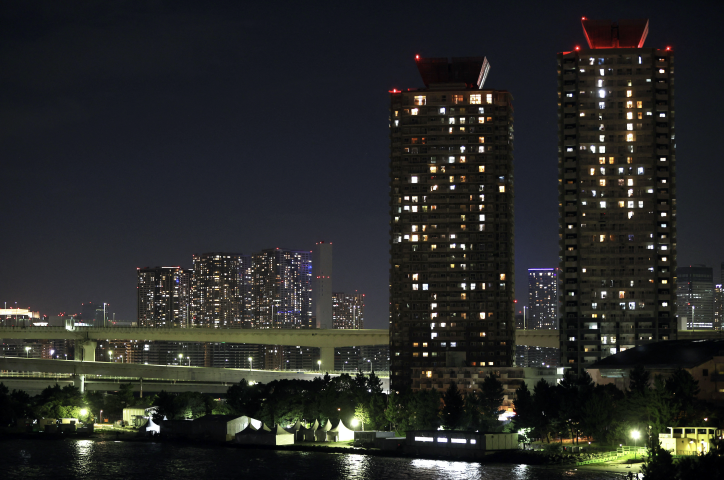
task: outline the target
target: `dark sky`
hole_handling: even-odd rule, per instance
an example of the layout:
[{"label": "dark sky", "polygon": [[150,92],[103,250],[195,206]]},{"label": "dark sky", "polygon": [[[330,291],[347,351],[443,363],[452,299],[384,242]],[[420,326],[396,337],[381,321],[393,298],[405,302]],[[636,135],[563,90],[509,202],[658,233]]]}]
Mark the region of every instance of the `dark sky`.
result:
[{"label": "dark sky", "polygon": [[5,1],[0,12],[0,176],[1,188],[0,301],[50,314],[79,311],[81,301],[109,302],[118,319],[136,319],[136,267],[159,265],[191,266],[191,254],[212,251],[252,253],[270,247],[309,249],[319,239],[334,242],[334,289],[366,293],[367,327],[386,327],[388,299],[388,89],[421,87],[413,56],[487,56],[492,68],[485,87],[510,90],[515,98],[516,265],[518,298],[524,303],[527,293],[526,268],[557,266],[557,210],[556,53],[585,43],[579,18],[651,18],[647,47],[672,47],[676,53],[676,107],[679,264],[700,263],[717,266],[723,258],[724,218],[722,134],[724,127],[722,32],[714,23],[723,15],[724,6],[701,8],[689,2],[303,2],[187,2],[181,1],[95,2]]}]

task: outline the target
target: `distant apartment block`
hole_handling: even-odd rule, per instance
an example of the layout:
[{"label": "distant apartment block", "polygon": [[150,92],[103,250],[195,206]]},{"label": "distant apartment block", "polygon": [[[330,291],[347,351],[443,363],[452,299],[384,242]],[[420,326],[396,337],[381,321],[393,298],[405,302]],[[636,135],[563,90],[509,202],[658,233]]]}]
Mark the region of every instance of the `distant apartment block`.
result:
[{"label": "distant apartment block", "polygon": [[559,301],[558,294],[558,268],[534,268],[528,270],[528,309],[526,317],[527,328],[534,329],[558,329],[558,305]]},{"label": "distant apartment block", "polygon": [[189,327],[190,309],[190,271],[179,267],[157,267],[137,268],[137,313],[138,325],[142,327],[155,327],[159,328],[176,327]]},{"label": "distant apartment block", "polygon": [[332,296],[333,324],[334,328],[339,329],[360,329],[364,328],[364,294],[354,293],[356,294],[347,294],[343,292],[334,292]]},{"label": "distant apartment block", "polygon": [[713,268],[702,265],[683,267],[677,267],[677,310],[681,328],[686,325],[686,329],[715,329],[715,289]]}]

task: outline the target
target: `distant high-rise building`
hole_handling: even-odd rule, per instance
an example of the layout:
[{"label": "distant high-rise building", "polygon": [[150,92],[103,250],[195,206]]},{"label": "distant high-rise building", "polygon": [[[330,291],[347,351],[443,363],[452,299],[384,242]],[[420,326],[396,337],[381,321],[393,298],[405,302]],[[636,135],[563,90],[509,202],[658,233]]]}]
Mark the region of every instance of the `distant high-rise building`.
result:
[{"label": "distant high-rise building", "polygon": [[412,368],[430,369],[457,366],[513,366],[515,341],[513,243],[513,97],[508,91],[483,88],[490,67],[485,57],[447,58],[424,58],[417,56],[415,61],[426,88],[392,90],[390,97],[390,276],[390,348],[392,389],[399,390],[410,384]]},{"label": "distant high-rise building", "polygon": [[721,330],[724,323],[724,292],[722,284],[716,284],[714,290],[714,330]]},{"label": "distant high-rise building", "polygon": [[106,326],[106,321],[110,318],[108,307],[109,309],[109,304],[89,302],[86,302],[81,304],[81,311],[80,320],[83,325],[98,327],[102,327]]},{"label": "distant high-rise building", "polygon": [[276,248],[264,250],[252,256],[253,273],[252,278],[252,295],[254,299],[254,319],[252,327],[257,328],[304,328],[308,326],[311,315],[311,293],[312,269],[311,252]]},{"label": "distant high-rise building", "polygon": [[332,294],[333,306],[333,324],[335,329],[360,329],[364,328],[364,294],[354,293],[356,294],[348,294],[341,292],[336,292]]},{"label": "distant high-rise building", "polygon": [[677,268],[677,311],[682,324],[685,317],[687,327],[691,329],[714,329],[714,291],[713,268],[702,265]]},{"label": "distant high-rise building", "polygon": [[190,271],[179,267],[147,267],[137,269],[137,316],[138,326],[145,327],[188,327],[190,291]]},{"label": "distant high-rise building", "polygon": [[242,266],[244,262],[243,255],[234,253],[213,252],[193,255],[192,296],[192,323],[194,327],[223,328],[241,328],[243,315],[242,308]]},{"label": "distant high-rise building", "polygon": [[333,328],[332,269],[332,244],[323,242],[317,242],[313,250],[313,258],[312,263],[313,267],[312,284],[314,315],[316,318],[316,328]]},{"label": "distant high-rise building", "polygon": [[676,338],[676,221],[674,89],[674,53],[668,48],[643,48],[648,31],[648,20],[587,20],[582,21],[589,48],[577,48],[558,54],[559,184],[561,299],[560,326],[562,365],[579,372],[599,359],[639,345]]},{"label": "distant high-rise building", "polygon": [[534,268],[528,270],[528,312],[526,316],[527,328],[534,329],[558,329],[558,268]]}]

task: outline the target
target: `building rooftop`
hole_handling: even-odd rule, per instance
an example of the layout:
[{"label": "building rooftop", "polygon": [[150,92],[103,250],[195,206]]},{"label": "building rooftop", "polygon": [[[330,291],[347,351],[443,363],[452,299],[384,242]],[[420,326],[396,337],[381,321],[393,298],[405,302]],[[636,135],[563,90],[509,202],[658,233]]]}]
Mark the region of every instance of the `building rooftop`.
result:
[{"label": "building rooftop", "polygon": [[595,369],[624,369],[633,368],[639,365],[650,368],[691,368],[702,364],[715,356],[724,356],[724,339],[719,340],[684,340],[664,341],[642,345],[608,357],[593,364],[588,368]]},{"label": "building rooftop", "polygon": [[583,16],[582,23],[584,33],[591,49],[615,48],[642,48],[648,33],[649,22],[648,19],[625,19],[614,22],[610,20],[590,20]]},{"label": "building rooftop", "polygon": [[459,57],[449,60],[446,58],[424,58],[418,55],[415,58],[416,64],[426,87],[428,87],[432,84],[451,83],[465,83],[467,88],[473,88],[482,89],[490,68],[489,64],[486,57]]}]

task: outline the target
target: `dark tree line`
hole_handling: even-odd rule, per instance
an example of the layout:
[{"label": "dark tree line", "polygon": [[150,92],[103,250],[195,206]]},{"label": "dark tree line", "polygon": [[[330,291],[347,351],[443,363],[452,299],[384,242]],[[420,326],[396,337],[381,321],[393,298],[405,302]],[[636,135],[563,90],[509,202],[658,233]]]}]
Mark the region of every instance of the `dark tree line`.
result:
[{"label": "dark tree line", "polygon": [[[61,387],[57,385],[45,388],[39,395],[32,397],[22,390],[10,390],[0,382],[0,426],[13,425],[18,419],[31,418],[75,418],[87,422],[98,420],[102,409],[106,418],[121,419],[123,408],[137,406],[148,406],[152,399],[140,399],[134,397],[131,384],[121,384],[118,391],[113,393],[89,392],[82,394],[79,389],[71,385]],[[86,414],[82,415],[84,409]]]},{"label": "dark tree line", "polygon": [[642,367],[638,367],[630,372],[628,389],[622,391],[612,384],[595,385],[587,372],[576,378],[568,370],[559,384],[552,385],[541,379],[535,386],[532,393],[524,383],[516,392],[514,425],[517,429],[529,432],[528,436],[550,442],[551,438],[576,438],[588,435],[605,444],[631,443],[630,434],[632,430],[639,430],[642,436],[656,436],[668,427],[702,424],[705,417],[714,417],[712,410],[695,396],[699,393],[698,383],[686,370],[679,370],[665,379],[659,375],[654,378]]}]

